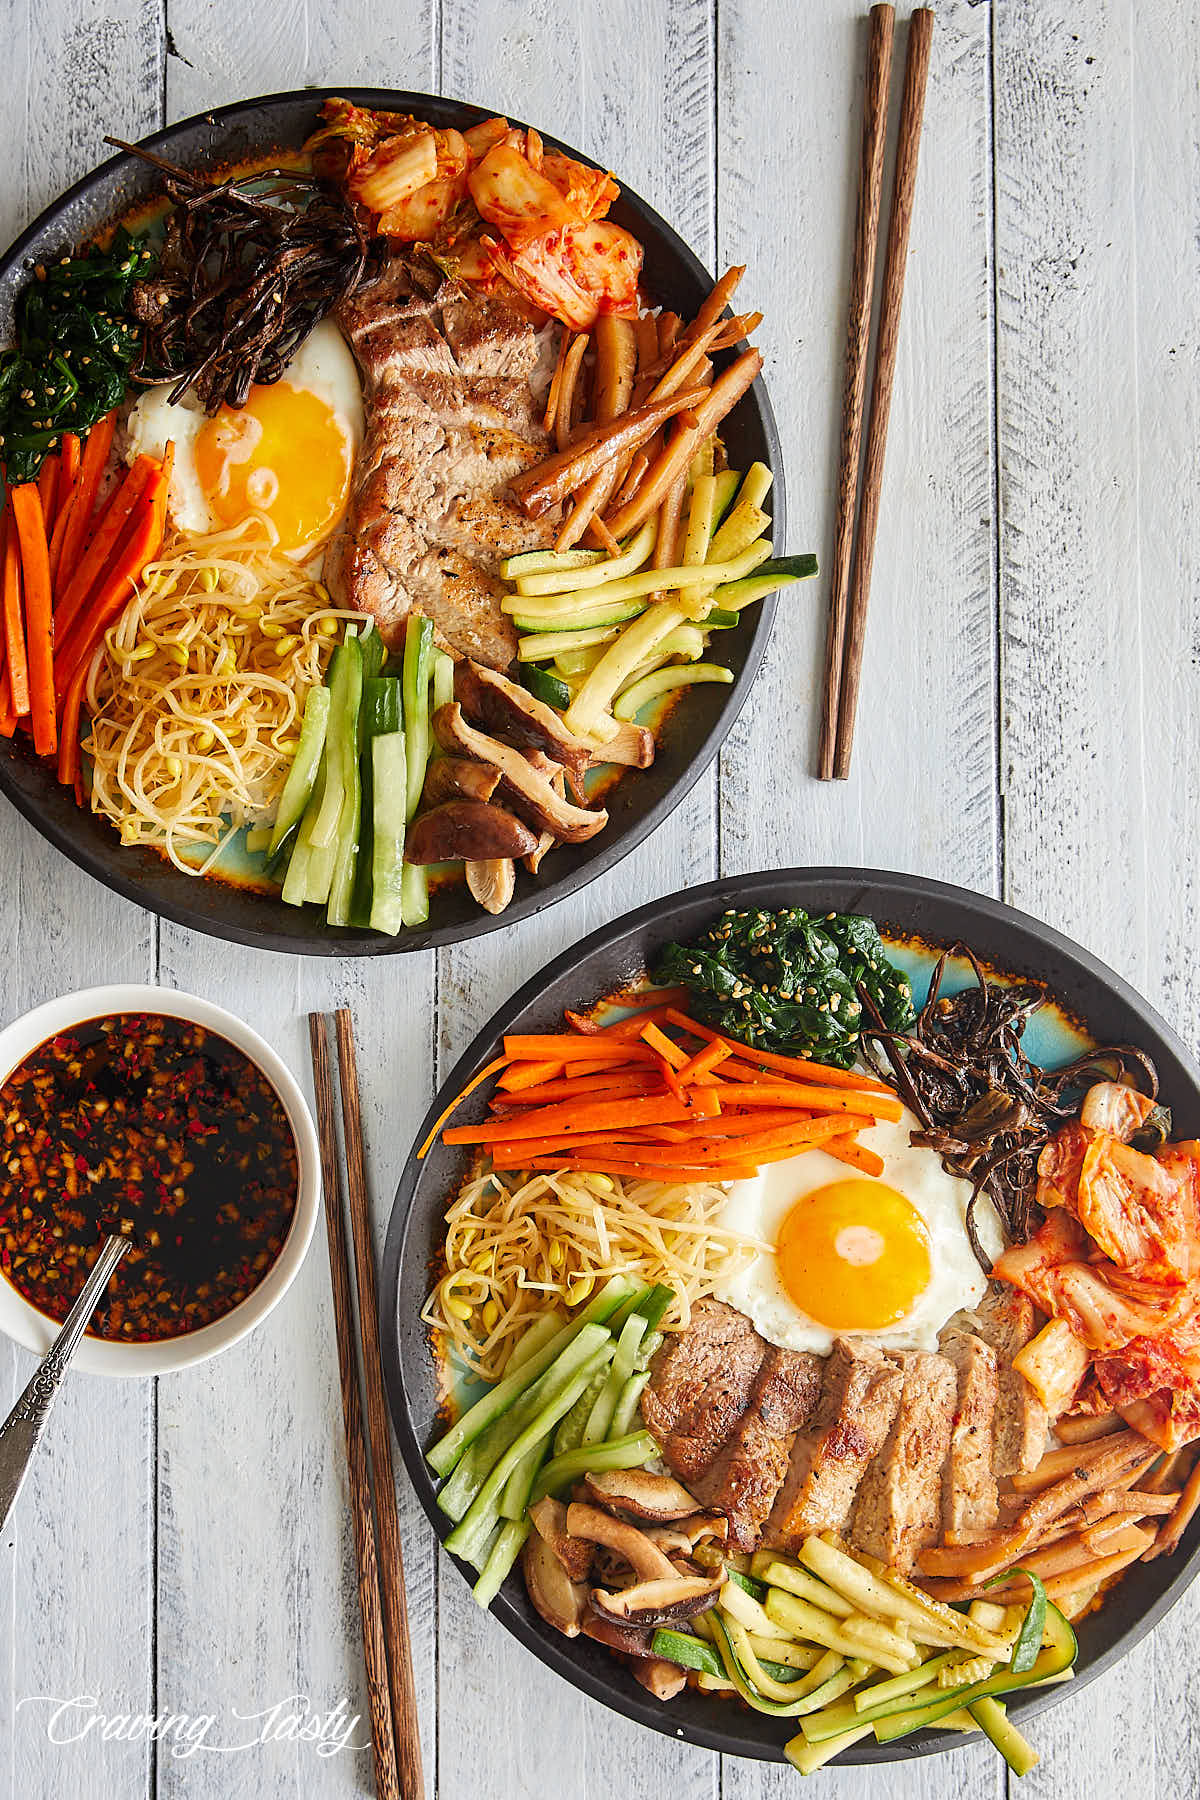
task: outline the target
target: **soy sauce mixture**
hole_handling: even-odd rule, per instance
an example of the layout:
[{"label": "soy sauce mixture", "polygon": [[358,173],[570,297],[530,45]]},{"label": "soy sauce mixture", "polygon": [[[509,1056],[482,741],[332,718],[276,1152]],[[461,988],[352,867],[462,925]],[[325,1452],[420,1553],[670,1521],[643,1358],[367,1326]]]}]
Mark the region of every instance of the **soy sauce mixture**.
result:
[{"label": "soy sauce mixture", "polygon": [[262,1281],[285,1242],[295,1209],[298,1169],[294,1136],[276,1091],[249,1058],[226,1039],[189,1020],[133,1012],[99,1017],[45,1041],[0,1086],[0,1270],[30,1304],[61,1321],[78,1295],[109,1232],[132,1238],[88,1329],[99,1338],[122,1341],[156,1341],[196,1330],[233,1309]]}]

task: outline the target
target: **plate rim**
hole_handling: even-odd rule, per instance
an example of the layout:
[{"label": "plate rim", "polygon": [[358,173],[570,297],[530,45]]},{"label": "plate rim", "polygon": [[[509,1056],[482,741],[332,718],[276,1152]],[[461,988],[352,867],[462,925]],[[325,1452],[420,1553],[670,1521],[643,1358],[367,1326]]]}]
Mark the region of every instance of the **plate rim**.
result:
[{"label": "plate rim", "polygon": [[[405,1466],[420,1506],[436,1532],[439,1559],[453,1522],[435,1506],[435,1489],[412,1420],[398,1331],[401,1269],[420,1167],[414,1156],[446,1104],[485,1063],[497,1038],[561,976],[597,952],[614,947],[680,903],[753,904],[754,892],[800,881],[886,889],[911,902],[929,897],[961,906],[990,922],[1016,927],[1111,991],[1158,1034],[1180,1063],[1200,1097],[1200,1063],[1168,1021],[1126,979],[1075,940],[1031,914],[975,890],[910,873],[846,865],[801,865],[723,877],[655,899],[598,927],[529,978],[483,1025],[447,1074],[423,1118],[400,1175],[388,1223],[381,1269],[381,1342],[390,1409]],[[488,1609],[499,1623],[543,1664],[605,1707],[668,1738],[749,1760],[784,1762],[782,1744],[734,1742],[731,1731],[675,1722],[661,1703],[622,1693],[574,1662],[556,1639],[537,1630],[501,1593]],[[1169,1586],[1074,1681],[1022,1696],[1012,1709],[1022,1721],[1041,1715],[1104,1674],[1135,1649],[1178,1602],[1200,1573],[1200,1544],[1177,1567]],[[950,1753],[965,1746],[958,1733],[927,1731],[895,1744],[855,1744],[834,1760],[830,1767],[868,1766]],[[449,1562],[469,1586],[473,1578],[465,1565],[446,1552]]]},{"label": "plate rim", "polygon": [[[575,895],[608,872],[646,841],[684,802],[721,751],[744,710],[769,649],[778,603],[774,594],[760,602],[742,670],[726,691],[720,716],[674,782],[642,816],[612,838],[599,838],[597,852],[580,868],[515,900],[499,916],[480,911],[464,923],[411,928],[391,937],[315,923],[306,936],[200,915],[183,901],[148,893],[140,855],[114,840],[108,850],[75,840],[69,828],[45,817],[36,800],[10,778],[11,752],[0,751],[0,792],[44,840],[92,879],[146,911],[218,941],[228,941],[283,955],[350,958],[403,955],[468,942],[533,917]],[[500,114],[474,102],[425,91],[351,84],[287,89],[242,99],[195,113],[135,140],[139,145],[162,151],[183,135],[211,125],[215,130],[270,107],[319,108],[326,99],[340,96],[358,104],[418,111],[423,102],[482,119]],[[31,245],[69,208],[103,183],[139,165],[130,152],[118,151],[87,171],[45,206],[0,256],[0,287],[22,266]],[[748,392],[760,423],[773,480],[772,547],[779,555],[786,542],[786,477],[779,431],[766,382],[760,373]],[[621,196],[693,278],[712,284],[714,278],[674,226],[633,188],[621,183]],[[600,166],[587,154],[543,132],[544,142],[593,167]],[[118,851],[132,859],[128,874],[117,858]],[[276,898],[261,896],[268,907],[283,904]]]}]

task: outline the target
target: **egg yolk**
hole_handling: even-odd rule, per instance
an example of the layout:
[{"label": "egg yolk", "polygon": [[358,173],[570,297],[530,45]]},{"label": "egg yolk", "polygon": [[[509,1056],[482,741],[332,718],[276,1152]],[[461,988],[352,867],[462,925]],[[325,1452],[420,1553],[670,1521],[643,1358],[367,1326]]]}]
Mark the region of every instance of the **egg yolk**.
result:
[{"label": "egg yolk", "polygon": [[931,1268],[928,1234],[921,1216],[903,1195],[877,1180],[849,1177],[802,1196],[785,1216],[777,1242],[777,1265],[781,1282],[796,1306],[817,1322],[835,1330],[856,1331],[889,1327],[904,1316],[929,1283]]},{"label": "egg yolk", "polygon": [[254,511],[265,516],[274,528],[281,551],[298,551],[322,541],[338,523],[347,502],[353,456],[352,436],[346,420],[314,392],[284,382],[252,387],[245,406],[239,410],[224,407],[199,429],[194,452],[198,478],[216,518],[224,525],[236,525]]}]

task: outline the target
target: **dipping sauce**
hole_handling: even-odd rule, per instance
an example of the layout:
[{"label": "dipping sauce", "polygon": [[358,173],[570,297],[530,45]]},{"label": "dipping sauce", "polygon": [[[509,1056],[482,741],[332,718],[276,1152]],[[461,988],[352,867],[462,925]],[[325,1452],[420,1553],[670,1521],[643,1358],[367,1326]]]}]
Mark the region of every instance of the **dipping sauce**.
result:
[{"label": "dipping sauce", "polygon": [[228,1040],[189,1020],[130,1012],[95,1018],[45,1041],[0,1085],[0,1271],[29,1303],[58,1321],[67,1315],[110,1232],[132,1238],[88,1329],[99,1338],[130,1342],[158,1341],[196,1330],[232,1310],[263,1280],[287,1238],[297,1201],[298,1159],[294,1136],[278,1094],[255,1064]]}]

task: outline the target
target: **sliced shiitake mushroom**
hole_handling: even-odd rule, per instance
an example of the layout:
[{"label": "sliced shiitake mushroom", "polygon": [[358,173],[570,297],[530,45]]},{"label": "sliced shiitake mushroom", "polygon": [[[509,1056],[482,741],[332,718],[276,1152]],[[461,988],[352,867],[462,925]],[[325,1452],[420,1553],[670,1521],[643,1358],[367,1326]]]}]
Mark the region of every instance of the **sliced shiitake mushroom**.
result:
[{"label": "sliced shiitake mushroom", "polygon": [[571,1536],[567,1527],[567,1507],[548,1494],[530,1508],[529,1517],[534,1529],[551,1548],[573,1582],[584,1582],[590,1574],[595,1550],[594,1542],[589,1539]]},{"label": "sliced shiitake mushroom", "polygon": [[600,1506],[619,1509],[636,1517],[661,1522],[686,1518],[699,1513],[699,1502],[671,1476],[640,1468],[623,1470],[589,1473],[584,1478],[585,1486],[591,1498]]},{"label": "sliced shiitake mushroom", "polygon": [[515,865],[510,857],[466,861],[465,873],[468,890],[480,906],[489,914],[497,915],[507,908],[515,892]]},{"label": "sliced shiitake mushroom", "polygon": [[[499,771],[501,778],[501,793],[506,803],[539,832],[548,831],[564,842],[582,842],[599,833],[609,821],[606,810],[580,808],[557,794],[547,775],[534,768],[520,750],[470,726],[457,701],[439,708],[433,718],[434,731],[443,750],[471,757]],[[526,854],[535,847],[535,838],[518,854]]]},{"label": "sliced shiitake mushroom", "polygon": [[433,807],[451,799],[467,799],[485,802],[491,799],[500,779],[498,771],[472,759],[446,755],[431,759],[426,772],[422,798],[426,807]]},{"label": "sliced shiitake mushroom", "polygon": [[570,1638],[578,1635],[587,1616],[587,1589],[583,1584],[572,1581],[548,1542],[535,1530],[528,1535],[522,1555],[522,1567],[528,1593],[534,1608],[547,1623]]},{"label": "sliced shiitake mushroom", "polygon": [[648,1628],[623,1625],[592,1612],[586,1612],[579,1629],[583,1635],[606,1646],[610,1650],[635,1658],[652,1658],[652,1632]]},{"label": "sliced shiitake mushroom", "polygon": [[660,1701],[667,1701],[675,1697],[687,1684],[687,1671],[680,1666],[660,1657],[653,1657],[637,1662],[633,1671],[636,1680]]},{"label": "sliced shiitake mushroom", "polygon": [[721,1578],[687,1575],[672,1570],[671,1577],[644,1580],[613,1594],[597,1587],[590,1590],[589,1602],[594,1612],[619,1624],[632,1624],[644,1626],[663,1626],[685,1621],[708,1609],[716,1603],[722,1584]]},{"label": "sliced shiitake mushroom", "polygon": [[566,1510],[566,1529],[571,1536],[586,1539],[612,1549],[630,1565],[641,1580],[674,1578],[677,1572],[666,1556],[633,1524],[587,1504],[573,1503]]},{"label": "sliced shiitake mushroom", "polygon": [[462,859],[473,861],[520,857],[530,852],[538,842],[534,832],[505,809],[490,803],[452,799],[419,816],[409,828],[405,839],[405,859],[409,864],[425,865]]}]

